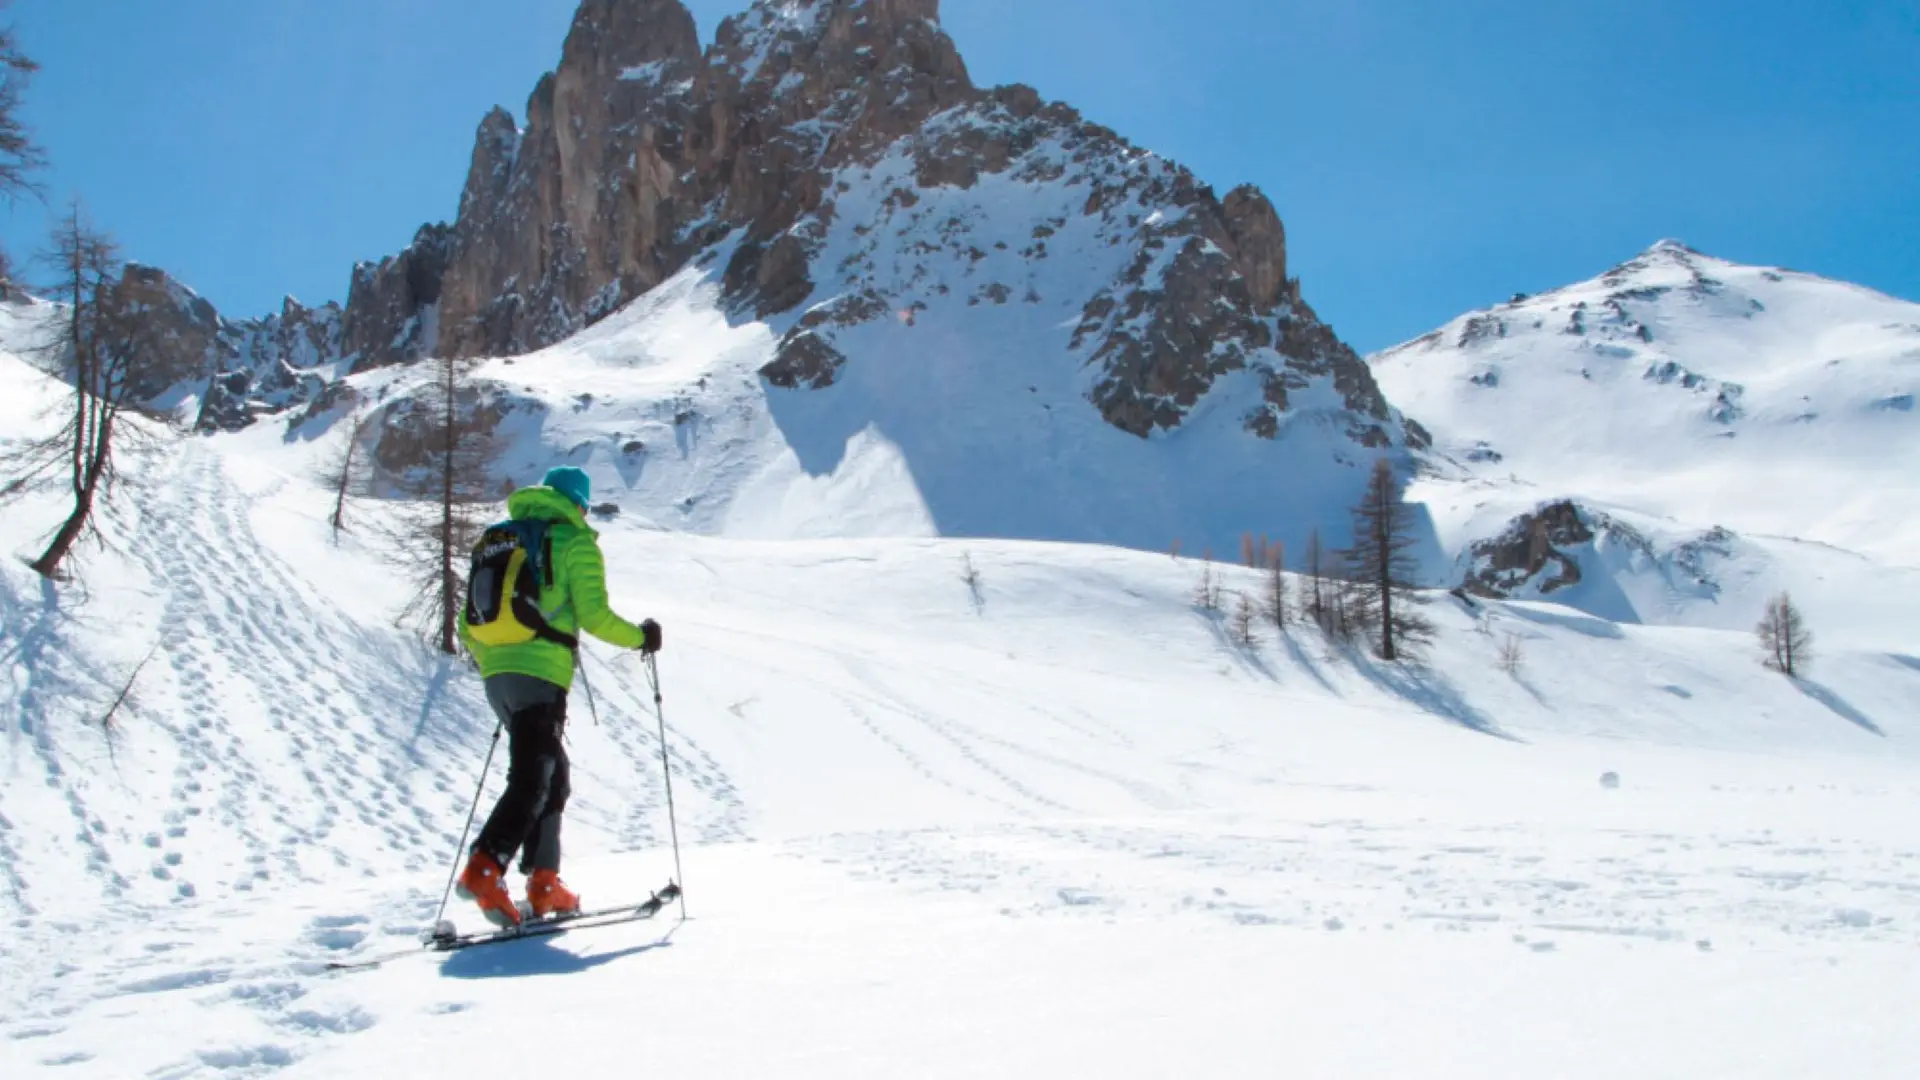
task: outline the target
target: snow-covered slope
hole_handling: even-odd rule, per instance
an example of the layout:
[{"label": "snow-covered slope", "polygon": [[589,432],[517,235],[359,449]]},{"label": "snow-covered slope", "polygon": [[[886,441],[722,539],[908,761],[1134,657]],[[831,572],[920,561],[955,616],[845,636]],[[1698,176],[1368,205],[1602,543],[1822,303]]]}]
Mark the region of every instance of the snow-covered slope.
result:
[{"label": "snow-covered slope", "polygon": [[[604,931],[329,977],[322,962],[404,947],[432,916],[492,725],[471,676],[390,627],[396,583],[359,532],[332,546],[307,468],[344,434],[339,425],[310,441],[261,426],[128,459],[128,487],[78,585],[45,585],[12,560],[0,561],[0,864],[13,914],[0,948],[0,1071],[8,1075],[467,1075],[481,1069],[720,1076],[1263,1075],[1276,1059],[1316,1075],[1901,1075],[1913,1057],[1920,802],[1920,655],[1839,647],[1800,685],[1761,672],[1746,634],[1608,623],[1547,604],[1433,602],[1441,635],[1425,667],[1381,666],[1298,627],[1246,649],[1190,604],[1195,564],[1139,551],[993,539],[758,540],[657,530],[635,508],[605,523],[616,603],[670,627],[661,669],[692,922]],[[632,664],[597,648],[588,658],[599,722],[575,696],[569,878],[598,901],[653,888],[671,872],[653,716]],[[685,304],[629,316],[672,350],[637,350],[613,328],[541,356],[544,396],[620,379],[638,395],[712,385],[765,339],[694,320]],[[650,473],[768,475],[744,409],[732,431],[596,399],[547,413],[538,440],[643,438]],[[29,432],[51,389],[16,359],[0,356],[0,431]],[[44,494],[0,515],[0,548],[24,551],[58,507]],[[111,731],[98,720],[147,655]],[[1514,676],[1494,668],[1509,636],[1526,654]],[[626,479],[597,451],[583,456],[614,489]]]},{"label": "snow-covered slope", "polygon": [[1920,306],[1806,274],[1729,263],[1666,241],[1596,279],[1465,316],[1433,333],[1369,360],[1387,397],[1434,433],[1437,465],[1412,491],[1428,508],[1453,576],[1472,573],[1480,556],[1473,544],[1498,535],[1516,518],[1561,500],[1574,500],[1602,548],[1578,555],[1589,587],[1553,596],[1612,618],[1734,627],[1753,623],[1766,590],[1786,585],[1830,611],[1829,627],[1895,634],[1920,594],[1920,412]]},{"label": "snow-covered slope", "polygon": [[[730,315],[719,278],[724,252],[675,276],[625,309],[565,342],[525,356],[487,361],[475,374],[510,400],[502,478],[523,484],[556,462],[578,465],[593,475],[598,499],[666,527],[737,538],[992,537],[1111,543],[1149,550],[1236,551],[1243,532],[1298,542],[1316,525],[1342,536],[1346,510],[1374,453],[1352,441],[1350,413],[1328,386],[1300,393],[1272,439],[1247,432],[1246,413],[1262,400],[1257,378],[1223,379],[1179,429],[1144,440],[1113,427],[1086,401],[1092,373],[1048,353],[1066,348],[1078,303],[1059,302],[1054,279],[1083,276],[1101,244],[1063,228],[1058,257],[1038,262],[985,260],[979,273],[954,268],[950,287],[939,280],[941,261],[925,262],[927,295],[951,298],[838,331],[841,345],[858,357],[827,387],[791,390],[772,385],[759,373],[780,347],[774,327]],[[351,379],[357,400],[375,404],[400,400],[425,377],[408,369],[387,369]],[[973,305],[964,295],[981,280],[1015,267],[1020,286],[1057,299]],[[298,440],[329,439],[347,408],[273,424]],[[863,244],[861,258],[886,258]]]}]

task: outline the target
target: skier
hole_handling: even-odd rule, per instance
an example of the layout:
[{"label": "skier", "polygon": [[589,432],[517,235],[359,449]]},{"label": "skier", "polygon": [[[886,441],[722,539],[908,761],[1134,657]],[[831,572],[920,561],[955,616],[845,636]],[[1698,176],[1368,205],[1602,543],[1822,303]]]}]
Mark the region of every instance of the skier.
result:
[{"label": "skier", "polygon": [[583,519],[590,495],[590,479],[578,468],[560,467],[547,471],[541,486],[514,491],[507,503],[513,523],[544,522],[539,554],[543,572],[530,578],[538,590],[538,611],[530,613],[539,635],[520,644],[490,644],[478,639],[473,597],[459,616],[460,634],[479,665],[489,703],[510,735],[508,785],[478,836],[456,888],[461,898],[476,901],[487,920],[505,929],[519,926],[522,917],[503,883],[506,866],[519,851],[531,910],[537,918],[579,912],[581,899],[559,880],[561,819],[570,790],[568,757],[562,741],[568,695],[574,672],[578,631],[585,631],[614,646],[657,653],[662,643],[660,624],[649,618],[637,626],[611,611],[607,594],[604,559],[595,532]]}]

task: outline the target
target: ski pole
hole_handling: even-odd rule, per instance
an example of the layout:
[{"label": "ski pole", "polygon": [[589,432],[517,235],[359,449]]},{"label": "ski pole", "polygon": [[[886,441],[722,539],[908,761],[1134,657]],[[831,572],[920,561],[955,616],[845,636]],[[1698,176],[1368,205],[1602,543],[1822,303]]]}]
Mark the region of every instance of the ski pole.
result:
[{"label": "ski pole", "polygon": [[584,660],[587,654],[583,644],[578,651],[580,661],[576,666],[584,687],[594,724],[597,728],[600,724],[595,698],[587,672]]},{"label": "ski pole", "polygon": [[675,884],[680,886],[679,902],[682,922],[687,919],[684,884],[677,830],[677,822],[671,782],[671,772],[667,749],[662,698],[655,654],[647,653],[643,658],[655,706],[656,716],[659,726],[659,737],[675,867]]},{"label": "ski pole", "polygon": [[457,846],[447,882],[434,922],[435,933],[439,930],[460,866],[460,855],[465,847],[465,842],[477,813],[477,809],[504,724],[497,722],[496,727],[476,789],[472,805],[462,831],[461,838]]}]

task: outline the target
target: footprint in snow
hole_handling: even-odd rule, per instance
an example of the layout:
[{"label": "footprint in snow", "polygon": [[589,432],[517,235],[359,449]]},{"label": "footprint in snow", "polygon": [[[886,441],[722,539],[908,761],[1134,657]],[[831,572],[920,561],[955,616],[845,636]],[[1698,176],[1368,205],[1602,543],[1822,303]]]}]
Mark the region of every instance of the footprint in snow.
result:
[{"label": "footprint in snow", "polygon": [[370,1029],[378,1022],[376,1017],[361,1009],[354,1007],[338,1013],[328,1013],[311,1010],[303,1010],[291,1013],[278,1021],[278,1025],[304,1034],[316,1036],[354,1034]]},{"label": "footprint in snow", "polygon": [[323,916],[312,920],[307,936],[308,940],[323,948],[334,951],[353,949],[367,939],[369,920],[363,916]]},{"label": "footprint in snow", "polygon": [[200,1051],[197,1055],[202,1064],[210,1068],[258,1072],[273,1068],[282,1068],[292,1065],[297,1059],[297,1055],[289,1048],[273,1044],[262,1044],[251,1047],[239,1047],[227,1049]]}]

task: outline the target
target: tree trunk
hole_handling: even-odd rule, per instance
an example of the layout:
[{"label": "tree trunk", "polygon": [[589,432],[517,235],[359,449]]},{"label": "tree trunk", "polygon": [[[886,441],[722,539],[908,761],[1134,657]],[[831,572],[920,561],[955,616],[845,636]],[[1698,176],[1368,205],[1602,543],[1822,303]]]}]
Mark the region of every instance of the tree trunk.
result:
[{"label": "tree trunk", "polygon": [[1381,608],[1382,658],[1391,663],[1396,659],[1392,599],[1393,601],[1391,513],[1394,507],[1385,500],[1391,496],[1389,491],[1381,494],[1383,505],[1376,506],[1377,514],[1374,539],[1378,550],[1377,566]]},{"label": "tree trunk", "polygon": [[453,547],[454,541],[453,510],[457,436],[455,425],[454,368],[449,360],[444,388],[445,399],[444,410],[445,437],[442,484],[441,557],[441,648],[446,655],[457,655],[455,607],[456,599],[453,572]]},{"label": "tree trunk", "polygon": [[95,500],[100,479],[105,473],[105,447],[88,453],[88,461],[84,469],[85,480],[76,490],[74,508],[55,535],[44,553],[31,564],[31,568],[44,577],[51,579],[86,529]]},{"label": "tree trunk", "polygon": [[336,491],[336,502],[331,519],[332,530],[336,541],[344,528],[344,512],[346,500],[353,473],[353,464],[359,430],[357,424],[350,431]]},{"label": "tree trunk", "polygon": [[1780,602],[1780,667],[1788,674],[1788,678],[1793,678],[1793,605],[1789,605],[1785,597]]},{"label": "tree trunk", "polygon": [[51,580],[87,528],[101,482],[107,474],[110,457],[113,417],[108,404],[88,387],[90,363],[83,352],[77,360],[78,367],[76,395],[79,402],[72,455],[74,507],[40,557],[31,564],[31,569]]},{"label": "tree trunk", "polygon": [[55,535],[44,553],[31,564],[31,569],[49,579],[54,578],[61,563],[67,556],[83,531],[91,510],[93,496],[90,490],[76,497],[75,507]]}]

